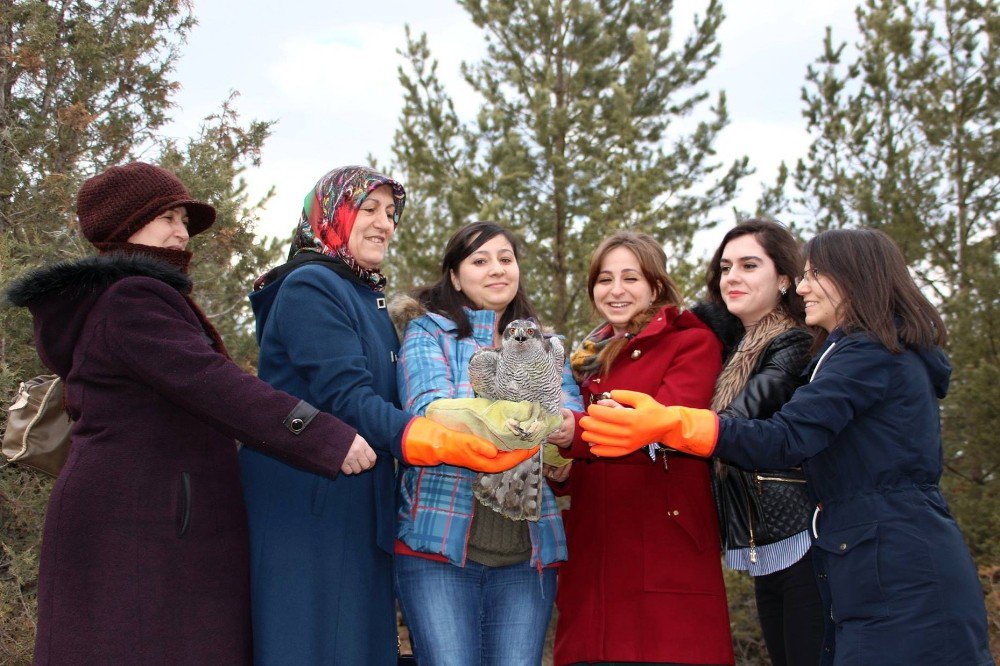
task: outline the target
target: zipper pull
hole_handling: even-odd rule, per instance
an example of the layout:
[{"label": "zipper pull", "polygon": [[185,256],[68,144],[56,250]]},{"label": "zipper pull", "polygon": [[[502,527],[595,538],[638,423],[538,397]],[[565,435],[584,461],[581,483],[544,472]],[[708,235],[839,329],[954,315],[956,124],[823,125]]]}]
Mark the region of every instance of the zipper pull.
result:
[{"label": "zipper pull", "polygon": [[755,540],[752,536],[749,541],[750,548],[749,559],[752,564],[756,564],[758,560],[757,556],[757,552],[755,542]]}]

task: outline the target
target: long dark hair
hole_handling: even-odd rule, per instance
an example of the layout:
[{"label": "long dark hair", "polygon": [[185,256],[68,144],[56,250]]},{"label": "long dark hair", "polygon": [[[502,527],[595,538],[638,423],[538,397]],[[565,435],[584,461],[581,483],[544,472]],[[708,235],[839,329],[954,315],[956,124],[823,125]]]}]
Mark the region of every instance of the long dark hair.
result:
[{"label": "long dark hair", "polygon": [[799,244],[788,229],[777,221],[761,218],[751,218],[741,222],[726,233],[719,245],[706,270],[706,282],[709,302],[723,309],[727,309],[721,293],[721,260],[726,245],[731,241],[745,235],[751,235],[761,245],[769,259],[774,263],[777,274],[788,279],[789,285],[785,294],[780,296],[777,302],[779,307],[800,325],[804,323],[804,306],[802,298],[795,292],[794,279],[802,273],[803,261]]},{"label": "long dark hair", "polygon": [[[920,291],[910,274],[903,254],[887,234],[876,229],[837,229],[822,232],[807,242],[804,248],[805,259],[820,276],[829,280],[839,289],[842,299],[837,309],[839,325],[845,333],[868,332],[894,353],[901,351],[901,346],[918,349],[945,344],[947,337],[946,327],[939,313]],[[822,289],[822,283],[814,287]]]},{"label": "long dark hair", "polygon": [[[594,288],[599,277],[604,259],[610,252],[618,248],[627,249],[637,258],[641,272],[654,291],[655,296],[649,308],[636,314],[627,324],[627,332],[634,335],[643,329],[657,312],[668,305],[681,308],[683,301],[679,288],[666,271],[666,255],[661,245],[650,235],[638,232],[620,231],[602,241],[591,256],[587,284],[588,296],[595,313],[599,313],[594,298]],[[605,375],[609,372],[614,360],[629,342],[629,336],[610,341],[602,352],[600,374]]]},{"label": "long dark hair", "polygon": [[[468,224],[456,231],[447,243],[441,265],[440,277],[435,283],[417,288],[412,294],[427,310],[444,316],[456,323],[458,339],[472,336],[472,327],[464,308],[477,309],[476,305],[462,292],[457,291],[452,284],[451,271],[458,272],[460,263],[496,235],[501,235],[511,244],[516,262],[521,263],[520,243],[510,231],[491,221],[479,221]],[[498,330],[502,330],[514,319],[537,319],[534,309],[523,287],[523,281],[519,280],[517,291],[498,322]]]}]

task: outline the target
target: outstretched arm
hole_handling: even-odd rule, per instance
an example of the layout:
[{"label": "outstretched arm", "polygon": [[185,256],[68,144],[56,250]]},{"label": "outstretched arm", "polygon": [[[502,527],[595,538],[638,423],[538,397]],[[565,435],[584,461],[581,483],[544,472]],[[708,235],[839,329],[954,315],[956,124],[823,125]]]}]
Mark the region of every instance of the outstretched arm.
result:
[{"label": "outstretched arm", "polygon": [[332,477],[339,472],[349,450],[356,441],[356,430],[341,421],[245,372],[234,363],[211,347],[183,295],[153,278],[136,277],[121,280],[106,291],[99,305],[104,311],[100,319],[107,346],[120,362],[122,372],[155,391],[174,404],[235,439],[298,467]]},{"label": "outstretched arm", "polygon": [[638,447],[646,437],[656,437],[674,449],[702,456],[714,455],[746,468],[760,467],[785,468],[794,466],[824,450],[846,426],[884,396],[889,385],[888,350],[870,341],[843,339],[810,383],[798,389],[777,414],[766,420],[725,419],[720,422],[714,412],[680,407],[664,407],[645,395],[616,391],[611,394],[616,400],[636,408],[632,410],[616,410],[592,405],[581,424],[585,428],[584,439],[595,444],[592,450],[599,455],[624,455]]}]

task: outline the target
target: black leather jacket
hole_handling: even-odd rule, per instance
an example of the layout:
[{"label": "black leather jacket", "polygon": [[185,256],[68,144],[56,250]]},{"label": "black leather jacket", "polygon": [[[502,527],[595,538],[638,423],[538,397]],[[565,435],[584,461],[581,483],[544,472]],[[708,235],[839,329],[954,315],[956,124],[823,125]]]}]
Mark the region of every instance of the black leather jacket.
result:
[{"label": "black leather jacket", "polygon": [[[805,480],[801,469],[781,470],[745,470],[716,459],[713,463],[712,485],[719,519],[722,547],[726,549],[750,548],[776,542],[793,535],[808,527],[816,503],[806,493]],[[792,329],[775,337],[762,354],[754,370],[743,389],[719,416],[725,418],[765,419],[776,413],[806,379],[802,374],[809,360],[812,336],[806,329]],[[724,346],[724,354],[727,360],[735,350],[743,334],[743,328],[738,319],[723,309],[708,303],[700,303],[692,309],[717,334]]]},{"label": "black leather jacket", "polygon": [[[815,505],[805,492],[805,480],[801,469],[781,470],[745,470],[716,460],[712,481],[719,518],[722,543],[724,549],[745,548],[773,543],[793,535],[808,527]],[[775,337],[765,350],[744,388],[724,411],[720,413],[720,418],[766,419],[779,410],[791,397],[795,389],[805,382],[802,372],[808,361],[813,336],[805,329],[792,329]]]}]

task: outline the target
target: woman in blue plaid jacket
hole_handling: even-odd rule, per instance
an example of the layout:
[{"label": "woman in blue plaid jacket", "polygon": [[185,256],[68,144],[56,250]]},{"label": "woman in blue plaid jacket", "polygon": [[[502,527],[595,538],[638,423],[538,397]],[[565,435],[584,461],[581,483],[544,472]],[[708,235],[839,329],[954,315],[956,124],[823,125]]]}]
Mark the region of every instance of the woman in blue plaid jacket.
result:
[{"label": "woman in blue plaid jacket", "polygon": [[[472,492],[477,473],[458,467],[442,465],[435,467],[404,467],[402,474],[395,564],[400,601],[414,640],[415,655],[422,664],[540,664],[545,633],[554,603],[557,563],[567,558],[565,536],[554,496],[548,486],[544,487],[539,521],[515,521],[477,502]],[[512,320],[534,318],[534,312],[519,280],[518,243],[510,232],[491,222],[477,222],[462,228],[448,241],[438,282],[419,290],[397,318],[397,326],[408,318],[397,368],[400,397],[404,409],[422,415],[430,403],[442,398],[470,398],[474,395],[468,375],[468,360],[477,349],[498,346],[501,332]],[[564,373],[564,408],[582,409],[578,389],[567,367]],[[575,426],[569,411],[564,409],[564,422],[548,441],[570,440]]]}]

